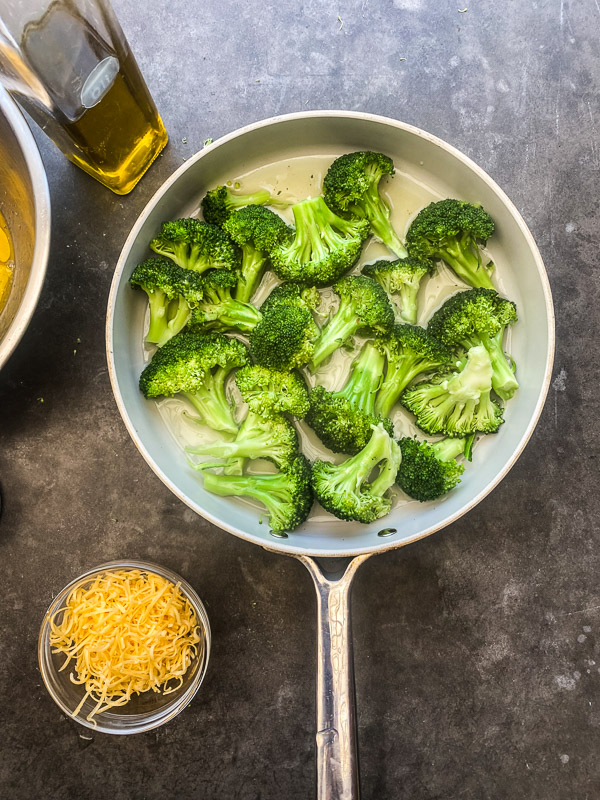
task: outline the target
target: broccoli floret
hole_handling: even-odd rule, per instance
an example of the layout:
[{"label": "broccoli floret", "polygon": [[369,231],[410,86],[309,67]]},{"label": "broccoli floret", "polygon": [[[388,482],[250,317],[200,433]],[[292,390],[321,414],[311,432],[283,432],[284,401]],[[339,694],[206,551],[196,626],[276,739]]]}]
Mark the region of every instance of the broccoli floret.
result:
[{"label": "broccoli floret", "polygon": [[248,362],[247,349],[243,343],[217,333],[205,335],[184,331],[174,337],[155,353],[151,361],[141,374],[139,385],[142,392],[147,398],[180,394],[188,399],[200,415],[200,421],[215,430],[237,434],[238,428],[232,416],[232,410],[226,396],[225,382],[232,369],[243,366]]},{"label": "broccoli floret", "polygon": [[[219,441],[186,448],[187,452],[198,455],[213,456],[220,459],[257,459],[262,458],[270,460],[280,468],[290,465],[299,452],[298,436],[293,425],[281,415],[273,415],[268,420],[250,411],[240,428],[235,439],[230,442]],[[203,465],[194,465],[194,468],[203,469]]]},{"label": "broccoli floret", "polygon": [[369,277],[352,275],[343,278],[334,285],[333,289],[340,298],[340,302],[338,310],[322,329],[313,353],[310,366],[314,372],[328,356],[343,345],[350,337],[359,332],[374,334],[385,333],[390,330],[394,322],[394,312],[386,293],[379,283]]},{"label": "broccoli floret", "polygon": [[504,400],[510,399],[518,387],[514,372],[503,351],[502,344],[505,327],[517,321],[516,307],[513,302],[501,297],[495,290],[480,288],[458,293],[447,300],[444,304],[432,317],[428,324],[428,331],[450,347],[467,350],[474,346],[483,345],[489,353],[493,368],[492,386],[497,395]]},{"label": "broccoli floret", "polygon": [[285,412],[292,414],[299,418],[303,418],[309,408],[309,400],[305,382],[299,373],[270,369],[257,365],[248,365],[237,372],[235,377],[236,383],[244,401],[248,404],[250,410],[266,418]]},{"label": "broccoli floret", "polygon": [[188,328],[196,332],[209,329],[223,331],[235,329],[245,333],[250,332],[262,319],[262,313],[252,305],[233,298],[231,293],[238,283],[238,273],[224,270],[212,270],[201,277],[204,296],[192,311]]},{"label": "broccoli floret", "polygon": [[387,368],[378,393],[375,405],[375,413],[388,417],[403,391],[415,377],[422,373],[450,369],[456,361],[449,349],[421,327],[407,325],[395,324],[390,333],[377,339],[376,345],[387,358]]},{"label": "broccoli floret", "polygon": [[201,273],[209,269],[237,269],[240,264],[240,254],[237,248],[229,238],[219,227],[191,218],[163,223],[160,234],[150,242],[150,247],[160,255],[169,258],[181,267]]},{"label": "broccoli floret", "polygon": [[[401,453],[399,445],[389,436],[382,424],[373,427],[371,436],[367,444],[360,452],[338,465],[323,461],[314,462],[312,473],[312,485],[316,497],[324,508],[338,518],[349,521],[354,520],[364,523],[372,522],[389,513],[392,500],[385,496],[388,489],[394,484],[401,461]],[[378,466],[379,472],[376,478],[369,484],[369,476]]]},{"label": "broccoli floret", "polygon": [[349,212],[352,216],[369,220],[372,233],[400,258],[407,257],[407,251],[392,226],[390,220],[390,209],[379,193],[379,182],[384,175],[393,175],[395,171],[392,159],[380,153],[366,151],[346,154],[336,159],[331,165],[324,179],[323,190],[325,202],[336,213],[342,215]]},{"label": "broccoli floret", "polygon": [[272,196],[268,190],[262,189],[246,194],[233,191],[228,186],[220,186],[207,192],[201,203],[204,219],[209,223],[222,226],[232,213],[237,209],[248,206],[280,205],[285,206],[290,203],[280,201],[277,197]]},{"label": "broccoli floret", "polygon": [[320,303],[320,295],[318,291],[315,287],[304,288],[295,283],[287,282],[275,287],[264,301],[260,309],[263,314],[275,306],[280,304],[313,310],[317,308]]},{"label": "broccoli floret", "polygon": [[295,233],[290,241],[275,246],[270,252],[272,268],[280,279],[318,286],[328,286],[353,267],[359,257],[363,242],[368,235],[369,225],[367,220],[346,220],[333,213],[327,206],[322,197],[308,199],[294,205]]},{"label": "broccoli floret", "polygon": [[249,205],[229,215],[223,224],[223,229],[240,248],[242,253],[241,274],[235,295],[238,300],[248,302],[259,284],[269,260],[268,254],[274,247],[291,238],[292,231],[282,218],[270,210],[258,205]]},{"label": "broccoli floret", "polygon": [[391,437],[394,433],[391,421],[375,414],[375,401],[382,378],[385,357],[368,341],[363,347],[360,355],[353,363],[350,376],[344,388],[337,392],[328,392],[321,386],[316,386],[309,394],[310,408],[306,417],[306,421],[327,447],[333,451],[354,455],[365,447],[371,436],[373,427],[381,423]]},{"label": "broccoli floret", "polygon": [[130,278],[130,284],[145,291],[149,298],[150,320],[146,341],[161,346],[183,329],[190,316],[190,307],[195,305],[202,297],[203,293],[200,276],[188,270],[182,269],[169,260],[162,258],[150,258],[137,265]]},{"label": "broccoli floret", "polygon": [[208,491],[221,496],[247,496],[259,501],[268,509],[270,517],[270,526],[273,531],[279,532],[292,530],[305,521],[312,507],[313,497],[310,481],[310,467],[303,455],[298,455],[289,466],[275,474],[249,474],[241,476],[218,475],[203,469],[204,488]]},{"label": "broccoli floret", "polygon": [[433,265],[431,261],[404,258],[393,261],[380,260],[374,263],[365,265],[362,270],[362,274],[377,280],[388,294],[392,296],[397,295],[400,300],[401,317],[406,323],[415,324],[417,320],[418,304],[418,292],[422,278],[432,271]]},{"label": "broccoli floret", "polygon": [[422,502],[436,499],[450,491],[459,483],[465,467],[454,460],[459,456],[467,456],[472,438],[447,438],[434,443],[429,443],[405,437],[400,440],[402,460],[397,476],[397,483],[407,495]]},{"label": "broccoli floret", "polygon": [[503,421],[502,410],[490,397],[491,391],[492,367],[489,355],[483,345],[468,350],[466,362],[459,371],[445,375],[441,375],[430,381],[421,382],[405,390],[401,397],[401,404],[415,414],[417,425],[428,434],[443,434],[453,437],[463,437],[476,432],[496,433]]},{"label": "broccoli floret", "polygon": [[250,350],[255,363],[272,369],[288,371],[307,364],[313,353],[315,342],[320,334],[309,308],[291,305],[282,302],[274,304],[264,312],[261,322],[255,327],[250,336]]},{"label": "broccoli floret", "polygon": [[494,264],[483,265],[478,243],[485,244],[494,231],[494,221],[481,206],[451,199],[441,201],[432,203],[419,212],[409,228],[406,239],[407,248],[411,257],[420,258],[440,259],[447,263],[462,280],[474,287],[494,288],[490,275]]}]

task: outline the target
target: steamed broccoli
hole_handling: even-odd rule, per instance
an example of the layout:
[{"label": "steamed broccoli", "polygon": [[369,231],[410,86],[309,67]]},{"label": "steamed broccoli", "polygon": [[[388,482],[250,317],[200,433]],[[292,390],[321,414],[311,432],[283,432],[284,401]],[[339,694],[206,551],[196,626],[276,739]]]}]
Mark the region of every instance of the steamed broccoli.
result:
[{"label": "steamed broccoli", "polygon": [[290,204],[274,196],[267,189],[260,189],[253,193],[244,194],[233,190],[227,186],[222,185],[208,191],[201,203],[204,219],[211,224],[222,226],[232,213],[237,209],[251,205],[259,206],[270,205],[286,206]]},{"label": "steamed broccoli", "polygon": [[224,270],[213,270],[200,277],[204,295],[192,311],[189,325],[190,329],[198,332],[210,329],[224,331],[235,329],[245,333],[252,331],[262,318],[262,314],[253,305],[234,299],[231,295],[232,290],[238,283],[238,273]]},{"label": "steamed broccoli", "polygon": [[309,400],[305,382],[299,373],[270,369],[257,365],[248,365],[237,371],[235,380],[243,400],[248,404],[250,411],[266,418],[286,412],[300,418],[304,417],[309,408]]},{"label": "steamed broccoli", "polygon": [[241,275],[235,295],[239,301],[248,302],[259,284],[269,260],[268,253],[276,246],[290,239],[293,232],[281,217],[260,205],[249,205],[229,215],[223,224],[223,229],[242,250]]},{"label": "steamed broccoli", "polygon": [[190,316],[190,307],[195,305],[202,299],[203,291],[200,276],[189,270],[182,269],[169,260],[162,258],[150,258],[137,265],[130,278],[130,285],[143,289],[149,297],[150,321],[146,341],[161,346],[183,329]]},{"label": "steamed broccoli", "polygon": [[268,510],[270,517],[270,528],[274,531],[279,532],[292,530],[305,521],[312,507],[313,497],[310,480],[310,465],[300,453],[286,468],[275,474],[249,474],[241,476],[218,475],[203,468],[204,489],[210,492],[222,496],[240,496],[250,497],[261,502]]},{"label": "steamed broccoli", "polygon": [[232,416],[232,410],[226,397],[225,382],[232,369],[245,365],[249,361],[245,345],[238,340],[228,338],[218,333],[205,335],[184,331],[174,337],[155,353],[151,361],[142,372],[139,383],[141,391],[147,398],[180,394],[187,398],[199,413],[201,422],[218,431],[237,434],[238,428]]},{"label": "steamed broccoli", "polygon": [[359,332],[375,334],[384,333],[391,329],[394,322],[394,312],[386,293],[379,283],[369,277],[352,275],[341,279],[332,288],[340,298],[338,310],[321,331],[313,353],[310,366],[314,372],[328,356],[343,345],[350,337]]},{"label": "steamed broccoli", "polygon": [[157,253],[174,261],[178,266],[201,273],[211,268],[233,270],[240,266],[240,254],[237,248],[219,227],[191,218],[163,222],[160,234],[150,241],[150,247]]},{"label": "steamed broccoli", "polygon": [[493,368],[492,386],[497,395],[504,400],[510,399],[518,387],[514,372],[503,351],[502,344],[505,327],[517,321],[516,307],[513,302],[501,297],[495,290],[480,288],[461,292],[449,298],[439,310],[433,315],[428,324],[428,331],[450,347],[466,349],[482,344],[489,353]]},{"label": "steamed broccoli", "polygon": [[250,351],[255,362],[262,366],[278,370],[289,370],[306,365],[313,354],[315,342],[319,335],[319,330],[308,308],[281,303],[275,304],[264,313],[261,322],[255,327],[250,336]]},{"label": "steamed broccoli", "polygon": [[387,358],[387,368],[378,393],[375,405],[375,413],[388,417],[403,391],[415,377],[422,373],[443,370],[447,370],[452,367],[456,360],[448,349],[421,327],[407,325],[395,324],[390,332],[376,340],[376,345]]},{"label": "steamed broccoli", "polygon": [[390,220],[390,209],[379,193],[378,187],[383,175],[393,175],[395,170],[392,159],[380,153],[364,151],[346,154],[336,159],[331,165],[324,179],[323,190],[325,202],[338,215],[350,214],[354,217],[362,218],[369,221],[372,233],[400,258],[407,257],[407,251],[392,226]]},{"label": "steamed broccoli", "polygon": [[260,309],[263,314],[276,305],[282,305],[294,306],[312,311],[316,310],[321,301],[319,291],[314,287],[310,287],[304,288],[295,283],[289,282],[285,282],[275,287],[264,301]]},{"label": "steamed broccoli", "polygon": [[484,209],[478,205],[452,199],[447,199],[442,201],[432,203],[419,212],[409,228],[406,239],[407,248],[411,257],[418,258],[440,259],[447,263],[462,280],[474,287],[494,288],[490,275],[494,264],[483,265],[478,243],[485,244],[494,231],[494,222]]},{"label": "steamed broccoli", "polygon": [[363,242],[368,235],[369,225],[367,220],[345,220],[333,213],[321,197],[307,199],[292,206],[296,226],[293,238],[288,242],[283,242],[271,249],[270,254],[273,270],[280,279],[318,286],[327,286],[351,269],[359,257]]},{"label": "steamed broccoli", "polygon": [[400,440],[402,460],[397,476],[397,483],[407,495],[422,502],[436,499],[453,489],[459,483],[465,467],[454,460],[462,454],[469,460],[473,436],[465,438],[447,438],[434,443],[429,443],[405,437]]},{"label": "steamed broccoli", "polygon": [[350,376],[344,388],[337,392],[328,392],[321,386],[316,386],[309,394],[310,408],[306,416],[306,421],[327,447],[333,451],[353,455],[365,447],[371,437],[373,426],[382,423],[389,435],[393,437],[393,428],[391,421],[375,414],[375,401],[382,378],[385,357],[368,341],[353,364]]},{"label": "steamed broccoli", "polygon": [[417,425],[428,434],[445,434],[452,437],[463,437],[476,432],[496,433],[503,421],[502,410],[490,397],[491,392],[492,366],[489,355],[483,346],[478,346],[468,350],[466,362],[458,372],[438,376],[430,381],[421,382],[403,392],[401,399],[402,405],[415,414]]},{"label": "steamed broccoli", "polygon": [[374,263],[364,265],[361,273],[378,281],[389,295],[398,295],[400,299],[401,315],[402,319],[408,323],[415,324],[417,320],[417,299],[419,287],[422,279],[425,275],[431,272],[433,266],[431,261],[404,258],[393,261],[380,260]]},{"label": "steamed broccoli", "polygon": [[[401,461],[400,447],[389,435],[382,424],[372,427],[372,434],[366,446],[355,455],[338,465],[323,461],[314,462],[312,473],[312,485],[316,497],[324,508],[338,518],[349,521],[354,520],[364,523],[372,522],[388,513],[391,508],[391,500],[385,496],[388,489],[394,484]],[[378,475],[369,483],[370,474],[378,467]]]}]

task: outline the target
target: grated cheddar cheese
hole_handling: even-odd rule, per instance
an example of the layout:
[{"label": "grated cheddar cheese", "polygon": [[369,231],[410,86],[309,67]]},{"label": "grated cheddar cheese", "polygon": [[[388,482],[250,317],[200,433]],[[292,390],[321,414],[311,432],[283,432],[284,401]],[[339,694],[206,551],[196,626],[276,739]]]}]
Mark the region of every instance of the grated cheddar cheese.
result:
[{"label": "grated cheddar cheese", "polygon": [[170,693],[181,687],[186,671],[198,653],[198,645],[202,640],[195,611],[178,585],[154,573],[138,569],[117,569],[98,575],[90,585],[74,588],[67,598],[66,605],[54,614],[51,620],[50,642],[54,653],[64,653],[67,657],[61,671],[74,659],[76,671],[69,676],[75,684],[84,684],[86,693],[72,716],[77,715],[89,696],[96,704],[86,719],[95,723],[94,716],[116,706],[126,705],[133,694],[149,691]]}]

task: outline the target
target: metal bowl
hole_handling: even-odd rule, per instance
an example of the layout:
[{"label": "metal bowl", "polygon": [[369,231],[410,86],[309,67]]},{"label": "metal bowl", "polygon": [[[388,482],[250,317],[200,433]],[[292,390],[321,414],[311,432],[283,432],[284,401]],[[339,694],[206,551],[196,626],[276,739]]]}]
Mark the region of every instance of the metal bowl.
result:
[{"label": "metal bowl", "polygon": [[50,203],[47,179],[42,161],[33,136],[19,108],[4,89],[0,88],[0,213],[4,216],[12,237],[15,259],[13,282],[7,302],[0,314],[0,369],[10,356],[28,326],[40,294],[47,266],[50,240]]}]

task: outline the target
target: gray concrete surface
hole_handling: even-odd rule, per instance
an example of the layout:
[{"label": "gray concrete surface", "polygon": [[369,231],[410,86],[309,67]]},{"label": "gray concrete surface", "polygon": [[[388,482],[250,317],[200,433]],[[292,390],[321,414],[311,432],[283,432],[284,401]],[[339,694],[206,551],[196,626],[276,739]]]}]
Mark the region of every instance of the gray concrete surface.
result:
[{"label": "gray concrete surface", "polygon": [[[131,196],[119,199],[69,164],[39,135],[53,202],[52,251],[44,293],[30,328],[0,377],[0,478],[5,502],[0,525],[0,689],[1,693],[0,796],[7,799],[150,800],[167,797],[225,800],[304,800],[313,796],[314,598],[310,579],[301,565],[237,540],[196,517],[159,482],[128,439],[111,394],[104,354],[104,317],[112,270],[127,233],[151,193],[204,142],[262,117],[301,109],[359,109],[402,119],[441,136],[471,156],[499,182],[526,217],[545,258],[556,300],[558,348],[551,393],[537,431],[521,459],[497,490],[459,523],[418,544],[368,561],[359,574],[354,595],[356,663],[363,794],[367,800],[510,800],[594,800],[600,796],[600,634],[598,443],[598,308],[600,10],[597,0],[523,2],[400,0],[215,3],[116,0],[114,4],[171,134],[170,146]],[[123,556],[148,558],[172,567],[191,581],[206,601],[214,630],[214,650],[206,683],[194,703],[174,722],[152,733],[131,738],[81,737],[83,730],[60,713],[41,685],[35,653],[39,623],[54,592],[87,567]]]}]

